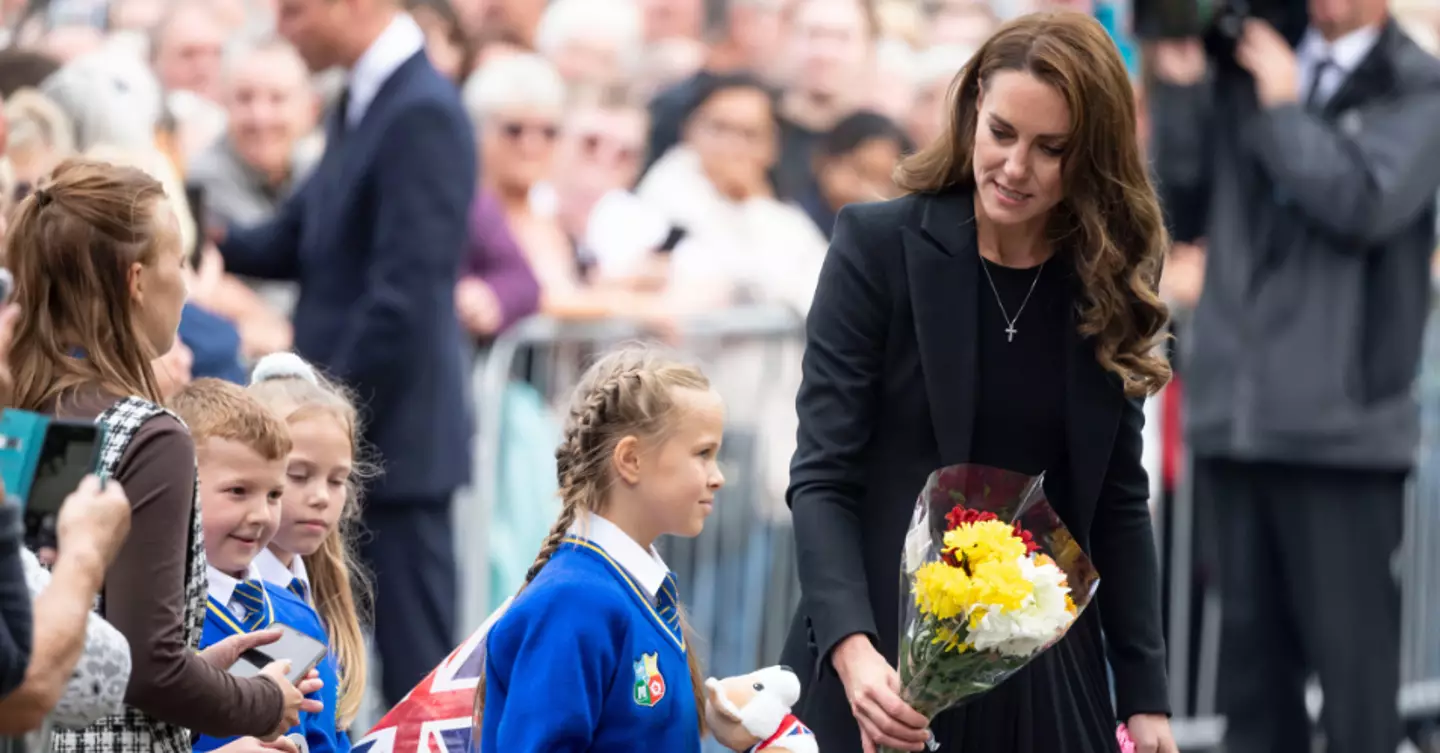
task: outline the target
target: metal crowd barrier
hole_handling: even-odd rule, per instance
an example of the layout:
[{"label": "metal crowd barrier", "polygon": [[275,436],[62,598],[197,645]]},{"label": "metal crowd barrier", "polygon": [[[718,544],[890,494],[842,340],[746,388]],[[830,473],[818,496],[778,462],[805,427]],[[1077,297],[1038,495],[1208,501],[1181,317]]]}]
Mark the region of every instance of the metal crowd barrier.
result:
[{"label": "metal crowd barrier", "polygon": [[[799,596],[789,518],[766,475],[776,471],[765,449],[775,437],[765,435],[765,415],[735,418],[767,395],[793,410],[803,321],[790,310],[772,307],[748,307],[682,320],[675,349],[702,364],[727,401],[729,418],[721,462],[728,480],[704,533],[694,540],[665,540],[661,553],[677,575],[709,672],[717,676],[749,671],[778,657],[785,630]],[[506,594],[491,593],[491,551],[487,543],[492,518],[503,505],[541,504],[546,501],[502,498],[502,452],[507,441],[500,416],[508,390],[517,380],[534,388],[552,410],[557,428],[574,383],[594,357],[615,346],[648,338],[643,326],[627,321],[563,322],[541,317],[522,322],[491,345],[474,372],[474,394],[478,418],[473,486],[456,500],[456,524],[461,565],[461,633],[472,631]],[[784,377],[793,370],[793,383]]]}]

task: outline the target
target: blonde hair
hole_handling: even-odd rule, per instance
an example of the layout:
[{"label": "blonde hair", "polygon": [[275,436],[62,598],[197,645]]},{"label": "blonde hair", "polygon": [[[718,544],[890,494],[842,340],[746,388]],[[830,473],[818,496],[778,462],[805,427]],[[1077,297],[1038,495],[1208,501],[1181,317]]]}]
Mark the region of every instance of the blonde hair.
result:
[{"label": "blonde hair", "polygon": [[267,461],[283,460],[291,451],[292,443],[287,425],[261,403],[239,386],[214,378],[200,378],[184,387],[169,401],[169,406],[188,426],[199,453],[206,441],[213,438],[238,442],[253,450]]},{"label": "blonde hair", "polygon": [[363,607],[368,607],[371,584],[368,572],[361,566],[354,546],[360,522],[359,496],[362,482],[372,474],[372,468],[362,461],[359,441],[361,426],[355,402],[348,389],[320,375],[311,365],[291,353],[278,353],[262,358],[253,372],[249,392],[288,425],[317,416],[332,418],[349,437],[354,459],[345,502],[337,527],[332,530],[315,553],[302,557],[310,580],[315,607],[325,625],[338,666],[339,684],[335,711],[338,729],[348,727],[358,714],[367,686],[367,655],[361,624]]},{"label": "blonde hair", "polygon": [[73,127],[68,116],[60,106],[36,89],[27,87],[16,90],[4,103],[4,115],[9,125],[8,149],[23,150],[38,148],[49,148],[62,158],[72,156],[75,151]]},{"label": "blonde hair", "polygon": [[[613,480],[608,463],[620,441],[629,435],[649,440],[664,438],[673,424],[677,390],[711,390],[709,379],[695,366],[663,357],[647,348],[628,348],[607,354],[584,373],[572,396],[561,441],[555,453],[562,510],[525,577],[521,591],[535,579],[558,550],[582,513],[601,513]],[[687,648],[687,661],[696,702],[699,727],[704,734],[704,698],[702,672],[692,630],[681,608],[680,617]],[[483,678],[477,690],[474,715],[477,740],[484,709],[485,689]]]}]

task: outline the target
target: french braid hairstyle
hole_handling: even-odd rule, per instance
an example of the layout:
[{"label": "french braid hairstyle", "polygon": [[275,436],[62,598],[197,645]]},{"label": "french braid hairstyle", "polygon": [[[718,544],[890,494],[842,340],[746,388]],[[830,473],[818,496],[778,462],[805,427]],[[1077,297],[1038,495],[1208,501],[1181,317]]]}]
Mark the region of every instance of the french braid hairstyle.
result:
[{"label": "french braid hairstyle", "polygon": [[[677,390],[710,390],[710,380],[695,366],[668,358],[650,349],[639,347],[619,350],[602,357],[585,372],[575,390],[566,417],[562,440],[555,454],[562,509],[525,578],[521,591],[534,580],[560,547],[582,512],[599,513],[613,482],[609,462],[619,442],[629,435],[652,442],[663,441],[673,424]],[[702,673],[694,634],[682,609],[681,622],[687,646],[687,658],[697,709],[697,722],[704,733],[704,698]],[[477,688],[474,717],[477,742],[484,708],[485,688],[483,680]]]},{"label": "french braid hairstyle", "polygon": [[358,558],[356,543],[360,535],[361,499],[364,482],[377,474],[375,468],[365,460],[360,438],[361,422],[353,395],[342,385],[323,376],[310,364],[292,353],[275,353],[261,358],[253,372],[248,391],[288,424],[322,416],[332,420],[350,439],[353,462],[350,478],[346,480],[346,500],[338,523],[315,552],[302,557],[311,585],[311,597],[326,629],[340,674],[335,713],[338,728],[348,727],[360,711],[368,680],[367,651],[361,626],[369,618],[372,590],[371,577]]}]

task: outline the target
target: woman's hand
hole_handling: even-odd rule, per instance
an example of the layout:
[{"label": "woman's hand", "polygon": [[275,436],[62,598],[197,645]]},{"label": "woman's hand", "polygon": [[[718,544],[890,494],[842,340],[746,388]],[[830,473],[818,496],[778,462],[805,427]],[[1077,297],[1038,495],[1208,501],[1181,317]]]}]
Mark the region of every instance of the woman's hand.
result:
[{"label": "woman's hand", "polygon": [[477,277],[469,276],[461,279],[457,284],[455,295],[456,310],[460,322],[473,334],[487,337],[496,333],[503,321],[503,309],[497,296],[489,284]]},{"label": "woman's hand", "polygon": [[1131,739],[1135,742],[1135,753],[1180,753],[1175,743],[1168,718],[1159,714],[1136,714],[1127,720],[1127,726]]},{"label": "woman's hand", "polygon": [[927,719],[904,702],[899,696],[900,682],[898,674],[874,647],[867,635],[855,634],[841,641],[832,651],[831,661],[842,681],[854,716],[859,724],[865,753],[872,753],[880,746],[912,751],[923,751],[930,736]]},{"label": "woman's hand", "polygon": [[292,666],[288,660],[280,660],[269,664],[261,670],[260,675],[274,682],[281,689],[284,702],[284,712],[279,727],[267,738],[273,740],[282,737],[290,729],[299,724],[301,713],[319,713],[325,708],[320,701],[304,697],[318,691],[324,686],[314,669],[296,685],[292,685],[286,676]]},{"label": "woman's hand", "polygon": [[269,629],[248,633],[244,633],[230,636],[200,651],[198,656],[212,666],[221,670],[229,670],[245,652],[278,641],[283,635],[279,629]]}]

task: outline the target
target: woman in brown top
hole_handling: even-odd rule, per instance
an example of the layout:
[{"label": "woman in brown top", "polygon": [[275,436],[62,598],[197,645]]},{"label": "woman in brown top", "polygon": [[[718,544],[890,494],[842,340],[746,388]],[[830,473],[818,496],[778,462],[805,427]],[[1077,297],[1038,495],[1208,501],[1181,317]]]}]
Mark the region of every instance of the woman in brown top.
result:
[{"label": "woman in brown top", "polygon": [[127,639],[134,659],[125,712],[78,732],[57,735],[56,749],[96,751],[189,751],[190,730],[214,736],[248,735],[271,738],[297,723],[299,710],[315,710],[300,694],[316,682],[288,683],[280,667],[270,666],[259,678],[237,679],[225,671],[245,649],[268,640],[252,638],[196,654],[205,589],[204,556],[199,543],[194,444],[184,424],[158,406],[162,399],[150,361],[173,347],[186,292],[178,221],[159,183],[139,170],[73,159],[56,168],[49,182],[19,205],[6,244],[21,314],[11,357],[14,382],[12,405],[71,418],[98,419],[109,431],[101,463],[124,488],[132,504],[132,532],[105,576],[100,611]]}]

